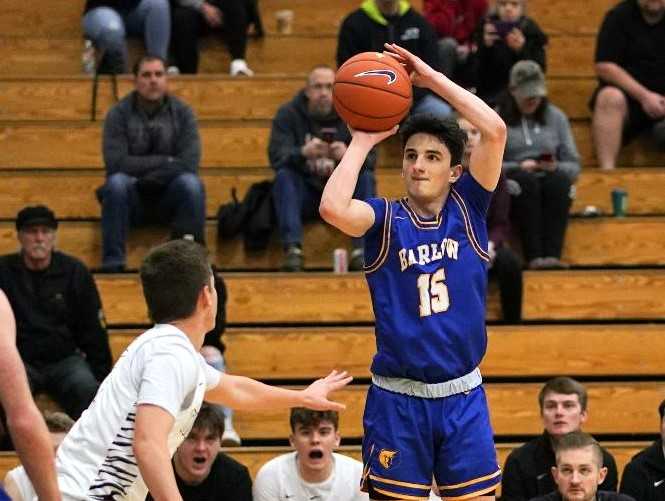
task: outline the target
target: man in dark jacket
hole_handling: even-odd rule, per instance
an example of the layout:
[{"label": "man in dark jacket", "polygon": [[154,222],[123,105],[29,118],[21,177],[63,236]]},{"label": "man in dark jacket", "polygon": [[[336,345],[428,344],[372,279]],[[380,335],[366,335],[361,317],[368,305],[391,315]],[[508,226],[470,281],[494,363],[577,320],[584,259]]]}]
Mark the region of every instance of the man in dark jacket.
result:
[{"label": "man in dark jacket", "polygon": [[557,444],[556,451],[556,466],[551,469],[557,486],[556,490],[544,496],[533,498],[532,501],[634,501],[632,497],[614,492],[599,490],[599,486],[604,485],[604,479],[607,474],[607,468],[602,466],[603,455],[600,445],[589,435],[580,431],[576,431],[564,435]]},{"label": "man in dark jacket", "polygon": [[[441,68],[438,56],[438,39],[434,30],[424,17],[413,9],[406,0],[365,0],[360,7],[345,18],[341,26],[338,38],[337,63],[339,67],[350,57],[363,52],[383,52],[385,43],[396,43],[422,59],[428,64],[437,70]],[[451,112],[450,106],[437,96],[423,88],[414,87],[414,102],[411,113],[431,113],[438,116],[448,116]]]},{"label": "man in dark jacket", "polygon": [[0,257],[0,288],[5,291],[16,317],[17,331],[17,347],[25,365],[32,392],[46,391],[72,418],[77,419],[94,398],[99,384],[110,371],[112,362],[100,299],[94,280],[83,263],[71,256],[54,250],[57,222],[52,211],[44,206],[25,207],[18,213],[16,224],[21,252]]},{"label": "man in dark jacket", "polygon": [[158,58],[145,56],[135,66],[135,90],[110,109],[105,119],[103,138],[103,153],[107,176],[105,185],[97,192],[102,203],[103,269],[107,271],[123,271],[125,264],[125,243],[129,225],[170,220],[173,239],[190,235],[199,243],[204,243],[205,207],[205,193],[198,171],[201,152],[199,135],[195,117],[189,106],[168,93],[168,85],[164,61]]},{"label": "man in dark jacket", "polygon": [[662,501],[665,497],[665,450],[663,444],[665,437],[665,400],[663,400],[658,407],[660,419],[660,438],[651,445],[633,457],[624,469],[621,482],[620,492],[631,496],[640,501]]},{"label": "man in dark jacket", "polygon": [[[503,473],[502,486],[502,501],[523,501],[552,492],[556,487],[552,473],[552,469],[556,464],[554,451],[562,437],[569,433],[579,431],[587,418],[587,392],[583,385],[569,377],[558,377],[548,381],[539,393],[539,404],[545,430],[543,434],[511,452],[506,461]],[[607,473],[600,487],[604,491],[617,491],[618,477],[615,460],[606,450],[601,448],[603,459],[603,467],[607,468]]]},{"label": "man in dark jacket", "polygon": [[[318,217],[318,207],[322,191],[326,181],[344,154],[351,138],[346,125],[335,112],[332,103],[332,90],[335,74],[328,66],[318,66],[309,73],[306,87],[297,94],[292,101],[281,106],[273,120],[268,152],[271,166],[276,170],[273,195],[281,241],[285,252],[283,271],[302,271],[304,261],[302,249],[302,220]],[[361,199],[372,198],[375,193],[374,165],[376,156],[372,154],[365,163],[360,174],[354,197]],[[362,239],[353,239],[353,249],[348,267],[353,270],[360,270],[364,263]]]}]

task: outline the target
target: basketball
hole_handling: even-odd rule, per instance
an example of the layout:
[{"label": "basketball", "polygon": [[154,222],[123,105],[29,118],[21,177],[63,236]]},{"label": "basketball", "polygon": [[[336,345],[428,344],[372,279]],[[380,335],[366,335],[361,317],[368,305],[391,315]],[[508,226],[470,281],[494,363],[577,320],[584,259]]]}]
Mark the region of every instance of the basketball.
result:
[{"label": "basketball", "polygon": [[348,59],[337,71],[333,91],[333,102],[338,115],[353,129],[373,132],[388,130],[401,121],[409,111],[412,104],[412,87],[409,75],[401,64],[393,58],[378,52],[365,52]]}]

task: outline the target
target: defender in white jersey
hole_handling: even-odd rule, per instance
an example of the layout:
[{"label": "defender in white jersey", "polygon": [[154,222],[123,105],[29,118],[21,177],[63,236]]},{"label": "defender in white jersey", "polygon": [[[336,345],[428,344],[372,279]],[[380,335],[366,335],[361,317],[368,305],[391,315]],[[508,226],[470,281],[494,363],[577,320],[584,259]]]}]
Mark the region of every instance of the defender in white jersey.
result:
[{"label": "defender in white jersey", "polygon": [[214,327],[217,299],[212,273],[205,250],[197,244],[183,239],[166,243],[152,250],[141,266],[140,275],[150,315],[157,325],[140,336],[130,345],[101,386],[94,400],[74,426],[61,445],[56,458],[56,468],[63,499],[144,500],[148,490],[156,501],[181,499],[171,465],[171,456],[188,435],[203,400],[238,409],[270,409],[303,406],[321,410],[342,409],[342,405],[326,399],[328,394],[347,385],[351,378],[335,371],[300,392],[272,387],[247,378],[220,373],[206,364],[199,353],[205,334]]}]

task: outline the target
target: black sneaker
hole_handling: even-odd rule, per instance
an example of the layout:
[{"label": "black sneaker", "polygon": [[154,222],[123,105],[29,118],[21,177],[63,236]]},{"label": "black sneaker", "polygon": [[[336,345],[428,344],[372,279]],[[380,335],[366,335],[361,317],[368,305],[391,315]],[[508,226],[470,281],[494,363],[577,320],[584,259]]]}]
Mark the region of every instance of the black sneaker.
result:
[{"label": "black sneaker", "polygon": [[287,249],[285,257],[282,266],[282,271],[289,272],[299,272],[303,270],[304,259],[302,250],[298,246],[292,245]]},{"label": "black sneaker", "polygon": [[363,271],[365,263],[364,258],[364,253],[363,249],[354,249],[351,253],[349,264],[349,271]]}]

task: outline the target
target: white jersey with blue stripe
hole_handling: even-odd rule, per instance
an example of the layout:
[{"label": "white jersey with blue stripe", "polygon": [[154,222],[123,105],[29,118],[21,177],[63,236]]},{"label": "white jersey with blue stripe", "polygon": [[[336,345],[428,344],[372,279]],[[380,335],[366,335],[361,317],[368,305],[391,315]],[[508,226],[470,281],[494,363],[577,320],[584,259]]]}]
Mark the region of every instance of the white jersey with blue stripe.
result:
[{"label": "white jersey with blue stripe", "polygon": [[372,364],[372,373],[389,377],[406,378],[431,383],[447,381],[469,373],[478,366],[486,351],[487,337],[485,328],[488,254],[486,215],[492,194],[481,186],[469,173],[465,173],[454,183],[439,215],[431,220],[419,217],[406,198],[400,200],[372,199],[367,201],[375,212],[375,223],[365,235],[366,277],[370,289],[376,322],[377,353]]}]

